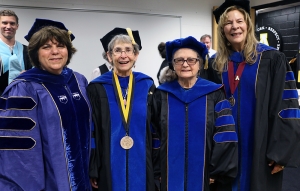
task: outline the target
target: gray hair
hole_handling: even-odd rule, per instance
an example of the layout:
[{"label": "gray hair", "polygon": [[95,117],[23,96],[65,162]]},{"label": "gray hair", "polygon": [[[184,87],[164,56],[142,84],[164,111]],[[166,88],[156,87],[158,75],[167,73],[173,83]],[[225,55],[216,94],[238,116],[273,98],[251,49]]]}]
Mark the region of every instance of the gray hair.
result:
[{"label": "gray hair", "polygon": [[[110,42],[109,41],[108,48],[108,52],[109,50],[110,54],[113,49],[115,45],[115,44],[120,42],[123,43],[127,43],[132,44],[132,40],[131,39],[128,35],[121,34],[119,35],[114,36]],[[138,54],[139,52],[139,45],[137,44],[133,44],[134,52],[134,54]]]},{"label": "gray hair", "polygon": [[211,35],[207,34],[205,34],[201,36],[200,41],[201,41],[208,37],[211,41],[212,38]]}]

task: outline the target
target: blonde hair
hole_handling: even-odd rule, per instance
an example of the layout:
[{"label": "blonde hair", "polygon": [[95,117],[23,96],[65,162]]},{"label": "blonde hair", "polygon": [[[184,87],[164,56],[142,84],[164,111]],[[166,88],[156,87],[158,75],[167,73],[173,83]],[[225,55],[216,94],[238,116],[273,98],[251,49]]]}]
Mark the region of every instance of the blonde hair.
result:
[{"label": "blonde hair", "polygon": [[244,46],[243,53],[245,60],[248,64],[254,64],[257,58],[258,54],[256,47],[258,43],[258,42],[255,36],[254,27],[252,23],[251,19],[248,13],[243,9],[236,6],[232,6],[228,8],[227,8],[220,18],[217,31],[218,41],[218,49],[215,60],[214,59],[213,68],[218,71],[222,72],[227,70],[227,67],[228,59],[232,51],[230,44],[226,37],[224,33],[224,28],[226,21],[227,23],[228,16],[227,16],[229,12],[236,10],[243,14],[247,27],[247,32],[246,41]]}]

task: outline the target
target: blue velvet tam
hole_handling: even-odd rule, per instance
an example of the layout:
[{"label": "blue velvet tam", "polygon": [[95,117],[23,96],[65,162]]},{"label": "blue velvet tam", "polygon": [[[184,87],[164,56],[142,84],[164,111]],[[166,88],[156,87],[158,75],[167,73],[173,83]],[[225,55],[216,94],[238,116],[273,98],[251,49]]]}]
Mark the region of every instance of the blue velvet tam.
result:
[{"label": "blue velvet tam", "polygon": [[33,25],[26,36],[24,38],[28,41],[29,41],[33,34],[38,31],[44,27],[49,26],[53,26],[63,30],[65,30],[70,33],[70,38],[72,42],[75,38],[75,36],[66,28],[64,24],[58,21],[49,20],[45,19],[36,18],[36,19]]},{"label": "blue velvet tam", "polygon": [[[106,53],[108,50],[108,45],[113,38],[117,35],[124,34],[129,36],[134,39],[131,40],[139,45],[139,50],[143,49],[142,48],[141,41],[139,34],[139,31],[133,31],[129,28],[125,29],[126,28],[119,28],[117,27],[115,28],[109,32],[104,36],[100,39],[100,40],[102,44],[103,48],[105,51]],[[130,31],[132,32],[132,35],[127,32]]]},{"label": "blue velvet tam", "polygon": [[243,9],[250,15],[250,1],[248,0],[225,0],[225,2],[216,9],[213,12],[213,13],[215,17],[216,23],[218,23],[221,16],[225,11],[228,7],[235,6],[239,7]]},{"label": "blue velvet tam", "polygon": [[172,60],[174,53],[178,50],[182,48],[187,48],[191,49],[195,51],[202,57],[203,61],[207,60],[206,59],[206,55],[208,54],[208,51],[204,43],[198,41],[198,40],[191,36],[185,38],[175,39],[176,40],[166,42],[166,58],[169,63],[169,68],[173,70]]}]

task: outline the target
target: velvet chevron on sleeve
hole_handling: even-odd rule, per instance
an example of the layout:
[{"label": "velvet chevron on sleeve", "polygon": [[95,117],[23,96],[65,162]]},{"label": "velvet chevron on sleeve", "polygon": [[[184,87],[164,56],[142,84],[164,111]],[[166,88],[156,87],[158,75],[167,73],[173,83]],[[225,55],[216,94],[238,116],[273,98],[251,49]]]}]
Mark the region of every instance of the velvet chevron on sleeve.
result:
[{"label": "velvet chevron on sleeve", "polygon": [[168,82],[158,87],[154,95],[155,101],[153,105],[154,115],[152,119],[161,142],[160,152],[161,182],[161,190],[164,191],[170,190],[174,191],[185,190],[209,190],[209,178],[215,178],[215,184],[221,186],[224,182],[229,185],[237,172],[237,136],[235,132],[234,123],[229,102],[225,99],[224,92],[222,85],[213,83],[198,77],[196,84],[191,88],[187,90],[181,88],[177,81]]}]

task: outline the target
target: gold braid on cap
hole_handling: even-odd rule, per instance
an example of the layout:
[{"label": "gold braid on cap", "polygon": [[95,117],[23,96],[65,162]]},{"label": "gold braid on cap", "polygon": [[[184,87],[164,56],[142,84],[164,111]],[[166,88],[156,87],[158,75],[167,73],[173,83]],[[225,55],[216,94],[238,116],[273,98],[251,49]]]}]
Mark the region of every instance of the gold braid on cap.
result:
[{"label": "gold braid on cap", "polygon": [[71,35],[73,33],[69,30],[68,29],[69,40],[72,41],[71,39]]},{"label": "gold braid on cap", "polygon": [[126,28],[126,32],[127,30],[128,35],[131,39],[133,45],[137,44],[136,43],[133,36],[132,31],[130,28]]},{"label": "gold braid on cap", "polygon": [[205,60],[204,69],[208,69],[208,53],[205,58]]}]

